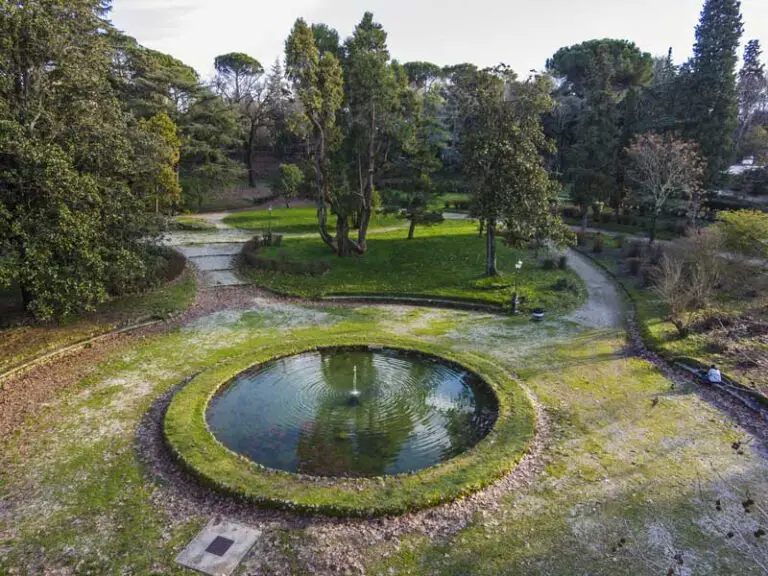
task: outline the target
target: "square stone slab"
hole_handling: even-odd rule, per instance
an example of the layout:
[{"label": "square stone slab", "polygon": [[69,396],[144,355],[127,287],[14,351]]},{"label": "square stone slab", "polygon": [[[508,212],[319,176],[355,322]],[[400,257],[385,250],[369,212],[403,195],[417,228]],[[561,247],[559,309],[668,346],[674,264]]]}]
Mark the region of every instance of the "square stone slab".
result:
[{"label": "square stone slab", "polygon": [[184,566],[212,576],[230,576],[253,546],[262,531],[242,525],[213,519],[205,527],[176,558],[176,562]]}]

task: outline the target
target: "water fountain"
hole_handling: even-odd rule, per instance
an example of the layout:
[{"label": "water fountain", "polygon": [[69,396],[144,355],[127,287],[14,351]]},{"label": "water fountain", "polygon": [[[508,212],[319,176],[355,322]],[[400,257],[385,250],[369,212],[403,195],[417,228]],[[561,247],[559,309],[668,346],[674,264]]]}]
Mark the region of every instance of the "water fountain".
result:
[{"label": "water fountain", "polygon": [[348,401],[349,406],[354,407],[360,405],[360,392],[357,388],[357,366],[355,365],[353,369],[353,389],[350,393]]},{"label": "water fountain", "polygon": [[486,436],[496,422],[498,407],[496,396],[479,376],[438,358],[395,349],[354,347],[326,349],[273,360],[240,374],[214,397],[208,406],[206,417],[211,432],[226,447],[268,468],[317,476],[379,476],[411,472],[436,465],[469,449]]}]

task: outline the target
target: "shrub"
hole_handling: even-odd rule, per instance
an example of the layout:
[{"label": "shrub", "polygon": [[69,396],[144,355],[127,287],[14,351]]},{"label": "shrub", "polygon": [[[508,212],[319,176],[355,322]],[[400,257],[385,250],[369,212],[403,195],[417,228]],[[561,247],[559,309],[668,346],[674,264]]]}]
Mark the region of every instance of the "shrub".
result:
[{"label": "shrub", "polygon": [[544,270],[553,270],[557,268],[557,264],[555,260],[552,258],[546,258],[543,262],[542,266]]},{"label": "shrub", "polygon": [[643,258],[645,254],[645,243],[639,240],[635,240],[630,242],[627,248],[626,253],[626,258]]},{"label": "shrub", "polygon": [[587,240],[586,235],[584,232],[580,231],[576,233],[577,245],[577,246],[581,247],[586,246]]},{"label": "shrub", "polygon": [[581,217],[581,212],[579,208],[572,206],[567,206],[562,209],[562,217],[565,219],[577,220]]},{"label": "shrub", "polygon": [[741,210],[736,212],[727,212],[720,214],[721,222],[716,226],[722,232],[727,249],[747,257],[768,258],[768,214],[754,210]]},{"label": "shrub", "polygon": [[567,267],[568,261],[567,256],[563,255],[559,257],[558,264],[558,268],[562,270],[566,269]]},{"label": "shrub", "polygon": [[593,247],[592,251],[595,253],[602,253],[604,249],[604,238],[602,234],[598,234],[594,239],[593,243]]},{"label": "shrub", "polygon": [[[300,275],[319,276],[324,274],[330,270],[330,264],[325,261],[292,261],[287,259],[287,253],[281,252],[277,258],[271,258],[260,255],[257,251],[263,247],[263,239],[256,237],[244,245],[242,252],[243,259],[246,264],[252,267],[264,270],[294,275]],[[278,237],[282,240],[281,235],[273,235],[272,242]]]},{"label": "shrub", "polygon": [[625,245],[626,241],[626,236],[622,235],[618,235],[614,237],[614,242],[615,246],[619,249],[623,249]]},{"label": "shrub", "polygon": [[641,282],[642,286],[646,288],[654,286],[655,282],[656,271],[656,267],[648,265],[640,266],[640,274]]},{"label": "shrub", "polygon": [[639,273],[643,264],[643,259],[636,257],[628,257],[625,262],[629,273],[634,276],[637,276]]},{"label": "shrub", "polygon": [[655,276],[655,291],[670,309],[669,321],[673,323],[681,337],[688,334],[690,324],[695,314],[700,310],[707,308],[721,280],[724,269],[724,260],[721,255],[723,247],[723,236],[716,230],[708,230],[689,238],[678,240],[664,252]]},{"label": "shrub", "polygon": [[557,292],[571,292],[578,293],[580,287],[572,279],[568,278],[559,278],[552,287],[553,290]]}]

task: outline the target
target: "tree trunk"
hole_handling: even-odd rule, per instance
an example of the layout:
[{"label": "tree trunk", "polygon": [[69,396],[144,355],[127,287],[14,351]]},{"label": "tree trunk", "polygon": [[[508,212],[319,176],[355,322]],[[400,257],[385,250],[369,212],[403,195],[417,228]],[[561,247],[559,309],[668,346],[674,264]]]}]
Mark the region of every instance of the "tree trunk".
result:
[{"label": "tree trunk", "polygon": [[415,216],[412,215],[410,220],[410,224],[408,236],[408,240],[412,240],[414,237],[415,230],[416,226],[416,220]]},{"label": "tree trunk", "polygon": [[337,215],[336,233],[337,255],[341,257],[349,256],[352,252],[352,243],[349,239],[349,228],[348,217]]},{"label": "tree trunk", "polygon": [[585,234],[588,226],[588,209],[584,207],[583,211],[582,222],[582,230]]},{"label": "tree trunk", "polygon": [[651,215],[651,224],[649,232],[649,237],[650,239],[649,244],[653,244],[656,238],[657,221],[658,217],[658,213],[654,211]]},{"label": "tree trunk", "polygon": [[374,186],[375,164],[375,142],[376,120],[376,113],[375,104],[372,104],[370,122],[370,134],[368,152],[368,170],[365,194],[363,202],[360,226],[358,234],[357,251],[362,254],[367,250],[367,232],[371,217],[372,209],[372,202]]},{"label": "tree trunk", "polygon": [[478,231],[479,238],[482,238],[484,234],[485,220],[481,218],[479,221],[479,233]]},{"label": "tree trunk", "polygon": [[490,217],[487,221],[486,246],[486,266],[485,275],[489,277],[498,275],[496,256],[495,227],[495,219],[491,218]]},{"label": "tree trunk", "polygon": [[315,122],[317,133],[317,150],[315,154],[314,163],[317,193],[316,203],[319,233],[323,242],[336,252],[338,251],[336,243],[327,230],[327,210],[326,199],[328,196],[327,184],[323,170],[323,164],[325,157],[325,137],[319,127],[319,124]]},{"label": "tree trunk", "polygon": [[24,311],[28,311],[29,307],[33,300],[33,297],[30,291],[22,284],[20,287],[20,291],[22,300],[22,306]]}]

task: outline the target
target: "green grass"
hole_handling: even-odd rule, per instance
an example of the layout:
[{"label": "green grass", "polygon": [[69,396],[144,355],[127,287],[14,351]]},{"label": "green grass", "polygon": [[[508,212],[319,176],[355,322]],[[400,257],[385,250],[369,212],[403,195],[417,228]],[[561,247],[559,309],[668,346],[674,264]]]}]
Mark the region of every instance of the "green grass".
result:
[{"label": "green grass", "polygon": [[[233,227],[255,231],[267,231],[271,225],[273,233],[284,234],[309,234],[318,232],[317,213],[314,208],[280,208],[273,210],[271,217],[268,210],[264,209],[245,211],[234,213],[225,218],[224,222]],[[383,227],[406,226],[406,222],[393,215],[385,215],[377,214],[372,217],[370,228]],[[336,220],[335,215],[329,215],[328,230],[335,230]]]},{"label": "green grass", "polygon": [[[326,260],[331,266],[330,272],[320,277],[297,276],[247,268],[246,273],[257,284],[282,293],[311,298],[333,295],[401,295],[460,299],[495,304],[509,304],[514,287],[514,264],[521,259],[525,262],[519,277],[518,288],[527,308],[542,307],[551,312],[563,312],[573,308],[583,301],[585,294],[581,280],[570,270],[542,270],[529,251],[506,248],[498,242],[498,266],[504,277],[488,287],[483,280],[485,249],[485,240],[477,237],[476,224],[471,221],[449,221],[440,225],[417,228],[415,239],[408,241],[404,230],[371,234],[367,254],[340,259],[316,238],[286,239],[281,247],[262,251],[265,256],[304,261]],[[570,278],[580,289],[575,292],[557,292],[552,289],[555,282],[562,277]]]},{"label": "green grass", "polygon": [[172,222],[172,226],[180,230],[197,231],[213,231],[217,229],[215,225],[199,217],[187,215],[181,215],[175,217]]},{"label": "green grass", "polygon": [[[252,358],[217,368],[196,379],[176,396],[169,407],[164,426],[167,442],[178,458],[207,484],[239,497],[251,500],[263,506],[336,516],[380,516],[404,513],[456,499],[481,489],[509,472],[521,458],[534,434],[535,418],[533,410],[523,390],[498,366],[469,355],[456,354],[447,348],[415,340],[387,337],[373,331],[362,339],[343,335],[293,342],[259,350]],[[257,363],[323,346],[347,346],[361,343],[414,350],[446,358],[480,375],[493,389],[499,401],[499,417],[492,432],[474,448],[442,464],[411,474],[379,478],[318,484],[314,480],[283,472],[267,470],[246,460],[223,447],[209,431],[204,417],[209,401],[232,377]]]},{"label": "green grass", "polygon": [[[84,380],[41,410],[18,431],[0,439],[0,574],[61,573],[187,575],[173,559],[203,525],[218,514],[228,521],[243,504],[202,505],[178,483],[182,475],[155,477],[137,442],[137,430],[152,403],[191,375],[203,371],[191,385],[206,380],[213,385],[239,366],[250,365],[277,342],[297,346],[310,340],[365,339],[371,335],[402,342],[413,339],[458,358],[468,358],[467,365],[492,363],[530,389],[543,407],[549,423],[539,466],[495,495],[487,505],[468,502],[426,514],[427,532],[418,517],[338,525],[322,520],[278,516],[264,524],[260,547],[246,558],[239,574],[335,574],[340,551],[348,551],[368,574],[405,574],[429,576],[501,575],[564,576],[575,574],[626,576],[667,574],[677,552],[684,554],[686,573],[700,575],[764,575],[748,554],[766,551],[766,542],[751,536],[760,517],[740,511],[745,493],[764,508],[768,497],[768,464],[753,441],[740,456],[730,444],[753,437],[687,388],[671,390],[669,381],[647,361],[628,355],[621,331],[567,331],[567,321],[521,325],[503,317],[449,311],[367,307],[307,307],[264,300],[250,310],[213,314],[180,329],[135,341],[111,355]],[[720,528],[740,527],[748,539],[745,553],[736,550]],[[713,502],[720,497],[726,518],[717,515]],[[413,488],[424,494],[428,485]]]}]

